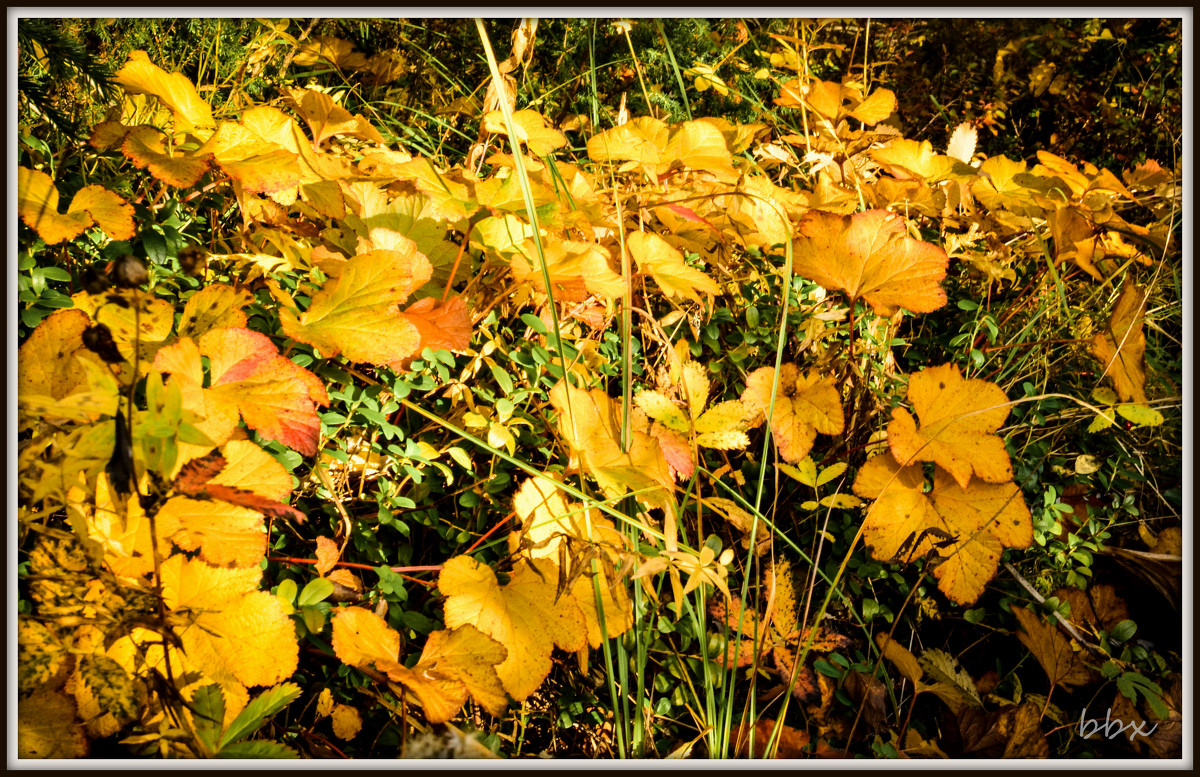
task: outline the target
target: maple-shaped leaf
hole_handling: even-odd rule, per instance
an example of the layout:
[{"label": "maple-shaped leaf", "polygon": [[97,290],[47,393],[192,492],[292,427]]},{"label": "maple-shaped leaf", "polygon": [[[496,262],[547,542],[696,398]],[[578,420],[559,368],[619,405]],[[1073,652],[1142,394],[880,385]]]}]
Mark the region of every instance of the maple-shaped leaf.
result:
[{"label": "maple-shaped leaf", "polygon": [[336,104],[329,95],[314,90],[293,88],[288,90],[288,95],[293,106],[309,126],[313,136],[313,144],[318,147],[327,139],[336,135],[347,135],[364,139],[380,145],[384,144],[382,136],[363,115],[352,115],[344,108]]},{"label": "maple-shaped leaf", "polygon": [[652,117],[638,117],[618,126],[595,135],[587,141],[588,156],[595,161],[630,161],[640,163],[653,175],[661,161],[669,132],[668,126],[663,122]]},{"label": "maple-shaped leaf", "polygon": [[1016,634],[1042,667],[1053,685],[1080,686],[1086,685],[1096,679],[1096,672],[1081,660],[1081,653],[1074,650],[1070,640],[1054,625],[1045,623],[1041,617],[1023,607],[1009,607],[1023,629]]},{"label": "maple-shaped leaf", "polygon": [[180,318],[178,330],[178,337],[197,339],[210,329],[231,328],[243,328],[248,320],[244,310],[254,299],[248,291],[220,283],[215,283],[203,287],[188,298]]},{"label": "maple-shaped leaf", "polygon": [[[833,377],[823,377],[815,373],[801,373],[795,364],[788,363],[781,366],[779,388],[769,426],[781,457],[788,462],[797,463],[804,459],[811,449],[817,433],[834,435],[843,433],[844,417],[839,394]],[[750,374],[741,401],[751,413],[757,414],[753,424],[761,423],[771,409],[772,389],[775,373],[774,367],[761,367]]]},{"label": "maple-shaped leaf", "polygon": [[469,557],[459,556],[446,561],[438,579],[438,588],[446,597],[444,617],[447,626],[453,628],[471,624],[507,648],[508,656],[496,669],[506,692],[520,702],[536,691],[551,670],[550,656],[555,646],[570,651],[580,650],[587,645],[587,632],[582,614],[573,597],[558,598],[555,583],[557,575],[553,564],[546,560],[521,560],[514,568],[508,583],[501,586],[492,569]]},{"label": "maple-shaped leaf", "polygon": [[1143,330],[1147,292],[1128,278],[1113,308],[1107,327],[1095,335],[1090,346],[1090,351],[1104,366],[1104,374],[1110,378],[1121,400],[1144,403],[1148,400],[1145,391],[1145,363],[1144,356],[1146,339]]},{"label": "maple-shaped leaf", "polygon": [[214,682],[236,681],[246,686],[273,685],[291,676],[298,665],[299,649],[293,623],[285,611],[282,600],[268,592],[258,590],[262,572],[258,566],[242,569],[226,569],[213,566],[200,559],[189,560],[178,553],[162,562],[161,575],[164,602],[181,623],[176,628],[188,659]]},{"label": "maple-shaped leaf", "polygon": [[[609,267],[609,251],[601,245],[549,236],[543,238],[542,245],[555,300],[569,302],[582,302],[593,294],[615,299],[624,293],[625,285],[622,277]],[[542,293],[546,292],[539,255],[534,241],[530,238],[520,243],[511,259],[513,278],[519,282],[528,284]]]},{"label": "maple-shaped leaf", "polygon": [[876,500],[867,513],[863,528],[864,536],[877,560],[911,562],[932,550],[943,559],[934,571],[944,595],[963,606],[975,602],[997,571],[1004,548],[1026,548],[1033,542],[1032,518],[1017,486],[1011,482],[997,485],[974,482],[962,489],[946,471],[935,466],[932,489],[927,492],[924,471],[920,465],[900,467],[891,456],[879,455],[868,460],[856,478],[853,489],[859,497]]},{"label": "maple-shaped leaf", "polygon": [[621,445],[620,410],[602,389],[581,390],[564,380],[555,385],[549,393],[550,402],[558,413],[558,428],[570,447],[573,456],[596,481],[611,499],[632,491],[636,492],[640,500],[652,506],[664,507],[672,500],[673,481],[657,441],[649,432],[650,423],[641,409],[634,409],[630,417],[629,447],[623,451]]},{"label": "maple-shaped leaf", "polygon": [[200,98],[191,81],[181,73],[168,73],[152,63],[145,51],[135,50],[130,53],[128,63],[114,76],[114,81],[123,87],[129,94],[147,94],[155,97],[173,112],[176,132],[188,132],[215,127],[210,105]]},{"label": "maple-shaped leaf", "polygon": [[182,151],[168,147],[168,137],[158,129],[145,125],[129,128],[121,147],[122,153],[140,169],[147,169],[156,178],[171,186],[180,187],[189,187],[197,183],[209,169],[213,155],[202,150],[192,151]]},{"label": "maple-shaped leaf", "polygon": [[1001,388],[993,383],[977,379],[964,379],[958,367],[951,363],[922,370],[910,378],[907,397],[921,422],[919,428],[911,414],[902,408],[896,408],[888,428],[888,442],[896,461],[903,465],[921,461],[934,461],[949,472],[962,487],[966,487],[973,473],[989,483],[1003,483],[1013,479],[1011,463],[1003,441],[996,433],[1009,414],[1009,401]]},{"label": "maple-shaped leaf", "polygon": [[883,210],[871,210],[846,216],[812,210],[800,223],[794,247],[794,267],[796,273],[813,280],[828,289],[843,290],[852,300],[865,299],[880,316],[890,316],[902,307],[915,312],[930,312],[946,305],[946,295],[941,285],[949,260],[942,248],[909,237],[902,217]]},{"label": "maple-shaped leaf", "polygon": [[301,44],[293,60],[294,64],[306,66],[324,61],[343,71],[362,69],[368,60],[364,54],[356,50],[352,42],[332,36],[313,36]]},{"label": "maple-shaped leaf", "polygon": [[400,315],[397,307],[430,277],[431,268],[425,257],[415,252],[404,254],[395,251],[377,250],[350,258],[343,266],[339,277],[329,279],[313,297],[309,308],[298,316],[287,310],[280,311],[284,334],[319,348],[323,356],[331,357],[343,354],[351,361],[387,365],[412,355],[420,342],[420,333],[416,326]]},{"label": "maple-shaped leaf", "polygon": [[723,180],[736,179],[737,173],[731,165],[732,158],[725,138],[717,127],[710,123],[699,121],[690,121],[670,126],[653,117],[639,117],[592,137],[588,142],[588,154],[594,161],[628,161],[635,168],[639,167],[655,182],[674,167],[712,172]]},{"label": "maple-shaped leaf", "polygon": [[118,195],[98,185],[86,186],[77,192],[65,214],[58,212],[59,194],[51,178],[41,171],[18,167],[18,212],[22,220],[49,245],[75,239],[93,225],[99,226],[112,240],[130,240],[136,233],[133,221],[133,208]]},{"label": "maple-shaped leaf", "polygon": [[851,111],[847,115],[860,121],[869,126],[877,124],[892,115],[897,109],[897,99],[893,91],[883,88],[878,88],[865,98]]},{"label": "maple-shaped leaf", "polygon": [[[206,418],[196,426],[216,444],[222,444],[230,438],[240,415],[249,427],[267,439],[276,440],[306,455],[315,455],[320,424],[315,405],[327,404],[324,387],[316,376],[280,354],[270,339],[260,333],[241,328],[212,329],[201,336],[198,344],[188,337],[160,350],[155,357],[154,368],[162,372],[170,372],[179,383],[184,396],[184,407]],[[201,355],[208,356],[210,363],[209,387],[205,389]]]},{"label": "maple-shaped leaf", "polygon": [[654,233],[634,232],[627,237],[627,246],[642,273],[651,275],[665,294],[670,298],[684,297],[702,304],[701,294],[711,297],[719,293],[719,288],[713,280],[698,269],[688,266],[683,256],[662,237]]},{"label": "maple-shaped leaf", "polygon": [[1002,156],[992,156],[982,162],[978,169],[979,177],[970,185],[971,193],[982,204],[992,211],[1007,210],[1012,213],[1022,216],[1039,216],[1044,212],[1034,199],[1035,191],[1022,182],[1028,177],[1026,164],[1022,161],[1014,161]]},{"label": "maple-shaped leaf", "polygon": [[[531,152],[540,156],[545,156],[567,144],[567,139],[560,131],[547,127],[545,118],[534,110],[519,110],[513,112],[512,117],[518,140],[526,144]],[[498,110],[485,114],[483,120],[483,128],[492,133],[507,135],[502,112]]]}]

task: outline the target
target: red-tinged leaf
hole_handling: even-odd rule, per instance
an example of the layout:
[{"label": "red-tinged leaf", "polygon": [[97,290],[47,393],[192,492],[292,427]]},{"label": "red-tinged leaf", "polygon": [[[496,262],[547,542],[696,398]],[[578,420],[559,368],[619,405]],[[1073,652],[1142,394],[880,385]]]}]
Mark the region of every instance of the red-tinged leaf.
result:
[{"label": "red-tinged leaf", "polygon": [[672,476],[677,480],[687,480],[692,476],[695,466],[692,456],[692,451],[686,440],[661,424],[652,423],[650,433],[657,440],[670,469]]},{"label": "red-tinged leaf", "polygon": [[144,125],[130,128],[121,146],[122,153],[139,168],[146,169],[159,180],[171,186],[180,187],[191,187],[209,170],[212,155],[203,151],[179,152],[167,147],[167,136],[156,128]]},{"label": "red-tinged leaf", "polygon": [[224,457],[216,452],[210,455],[190,460],[184,464],[176,477],[173,485],[175,490],[182,494],[191,496],[203,494],[206,486],[211,480],[225,468],[226,462]]},{"label": "red-tinged leaf", "polygon": [[468,347],[472,330],[471,319],[465,302],[461,296],[454,296],[441,305],[431,297],[420,300],[407,308],[400,315],[415,327],[420,335],[420,341],[415,353],[421,353],[425,347],[434,350],[446,350],[461,353]]},{"label": "red-tinged leaf", "polygon": [[113,240],[126,240],[134,237],[133,208],[116,194],[98,185],[87,186],[77,192],[65,214],[58,212],[59,194],[49,176],[40,171],[18,167],[18,212],[25,223],[39,234],[46,243],[51,245],[74,239],[93,225],[100,226]]},{"label": "red-tinged leaf", "polygon": [[216,484],[210,484],[204,488],[204,494],[210,498],[251,509],[266,515],[292,521],[298,524],[304,523],[306,519],[304,514],[292,507],[283,503],[260,496],[250,491]]}]

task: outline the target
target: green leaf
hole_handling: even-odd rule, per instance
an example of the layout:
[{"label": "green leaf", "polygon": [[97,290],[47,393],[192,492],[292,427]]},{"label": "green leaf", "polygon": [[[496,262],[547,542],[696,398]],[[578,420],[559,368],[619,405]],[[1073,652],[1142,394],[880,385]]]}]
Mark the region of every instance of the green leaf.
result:
[{"label": "green leaf", "polygon": [[334,592],[334,584],[326,578],[315,578],[308,583],[300,594],[297,603],[300,607],[305,607],[314,605],[324,600]]},{"label": "green leaf", "polygon": [[252,741],[235,743],[223,749],[217,754],[217,758],[258,759],[299,759],[299,754],[295,750],[283,744],[272,741]]},{"label": "green leaf", "polygon": [[816,670],[822,674],[833,678],[840,679],[844,672],[823,659],[816,659],[813,665]]},{"label": "green leaf", "polygon": [[306,606],[301,608],[301,613],[306,627],[311,634],[318,634],[324,629],[325,621],[325,613],[320,609],[314,606]]},{"label": "green leaf", "polygon": [[225,705],[222,690],[218,684],[213,683],[196,690],[193,696],[192,707],[195,732],[209,753],[214,754],[218,752],[221,732],[225,713]]},{"label": "green leaf", "polygon": [[1127,642],[1133,636],[1137,629],[1137,625],[1134,621],[1126,619],[1115,625],[1109,635],[1112,640],[1123,643]]},{"label": "green leaf", "polygon": [[[264,723],[301,694],[301,688],[293,683],[284,683],[265,691],[250,701],[229,727],[220,740],[221,755],[227,755],[229,744],[237,741],[259,729]],[[277,755],[257,757],[285,757]],[[230,757],[256,757],[254,756],[226,756]],[[272,745],[276,743],[264,743]]]},{"label": "green leaf", "polygon": [[276,590],[276,596],[288,604],[291,605],[295,603],[297,592],[297,585],[294,579],[288,578],[281,582]]}]

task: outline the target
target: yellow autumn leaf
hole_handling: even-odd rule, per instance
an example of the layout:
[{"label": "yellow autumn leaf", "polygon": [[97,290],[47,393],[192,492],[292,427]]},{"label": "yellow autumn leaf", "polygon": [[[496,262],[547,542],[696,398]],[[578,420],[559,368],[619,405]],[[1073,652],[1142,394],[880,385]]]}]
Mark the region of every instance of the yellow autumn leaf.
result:
[{"label": "yellow autumn leaf", "polygon": [[352,606],[337,608],[332,618],[332,645],[335,655],[345,664],[355,667],[378,665],[383,662],[393,662],[398,660],[400,645],[400,634],[388,626],[385,620],[371,611],[361,607]]},{"label": "yellow autumn leaf", "polygon": [[1144,312],[1148,295],[1146,291],[1128,278],[1114,306],[1107,327],[1094,336],[1089,350],[1104,366],[1104,373],[1110,380],[1122,400],[1144,403],[1148,400],[1145,391],[1145,363],[1144,356],[1146,339],[1143,330]]},{"label": "yellow autumn leaf", "polygon": [[273,685],[291,676],[298,665],[299,649],[293,624],[279,599],[268,592],[257,590],[263,572],[257,566],[246,569],[230,569],[215,567],[199,559],[188,560],[177,554],[164,561],[161,567],[162,590],[167,607],[182,621],[176,628],[188,659],[213,681],[222,683],[234,681],[246,686]]},{"label": "yellow autumn leaf", "polygon": [[949,178],[960,162],[952,156],[935,154],[930,140],[919,141],[902,138],[891,140],[885,147],[872,149],[868,152],[872,160],[883,167],[890,173],[901,180],[918,179],[931,184]]},{"label": "yellow autumn leaf", "polygon": [[571,590],[587,624],[589,644],[597,648],[604,639],[619,636],[632,626],[632,606],[623,582],[610,579],[609,571],[614,571],[626,546],[624,535],[596,509],[585,509],[581,503],[567,502],[553,483],[543,478],[531,478],[523,483],[513,500],[514,511],[521,521],[521,530],[510,533],[508,543],[510,553],[515,554],[524,547],[527,558],[547,559],[559,566],[564,559],[578,558],[588,547],[595,548],[602,562],[598,574],[605,629],[601,629],[592,576],[593,569],[590,560],[582,562],[588,565],[576,578]]},{"label": "yellow autumn leaf", "polygon": [[51,178],[41,171],[18,167],[18,213],[23,221],[49,245],[75,239],[93,225],[99,226],[113,240],[128,240],[134,237],[133,208],[118,195],[98,185],[86,186],[77,192],[65,214],[58,212],[59,194]]},{"label": "yellow autumn leaf", "polygon": [[198,94],[193,84],[186,76],[177,72],[169,74],[151,62],[145,51],[135,50],[130,53],[128,63],[114,76],[114,81],[123,87],[129,94],[147,94],[155,97],[173,112],[176,132],[190,132],[212,128],[215,124],[210,107]]},{"label": "yellow autumn leaf", "polygon": [[720,292],[715,282],[701,271],[688,266],[683,256],[660,236],[654,233],[634,232],[627,237],[627,245],[641,272],[652,276],[666,295],[672,298],[683,297],[702,304],[701,293],[711,298]]},{"label": "yellow autumn leaf", "polygon": [[72,759],[85,757],[88,752],[88,741],[82,725],[76,720],[75,701],[61,691],[44,689],[35,692],[29,697],[18,699],[16,757],[24,759]]},{"label": "yellow autumn leaf", "polygon": [[362,718],[357,709],[348,705],[337,703],[331,711],[331,722],[334,734],[340,739],[348,741],[356,737],[362,727]]},{"label": "yellow autumn leaf", "polygon": [[84,347],[82,334],[93,324],[85,312],[75,309],[56,311],[41,322],[18,351],[17,396],[38,395],[61,399],[72,393],[78,388],[87,386],[87,373],[76,357],[90,359],[99,363],[99,358]]},{"label": "yellow autumn leaf", "polygon": [[351,361],[385,365],[399,361],[413,354],[420,341],[419,329],[398,313],[397,307],[430,278],[431,268],[426,258],[417,253],[403,254],[393,251],[377,250],[350,258],[342,268],[339,277],[328,280],[312,298],[309,308],[298,316],[286,310],[280,311],[283,331],[289,336],[318,348],[326,358],[343,354]]},{"label": "yellow autumn leaf", "polygon": [[170,536],[178,529],[178,521],[173,515],[156,515],[153,525],[142,508],[137,494],[130,494],[119,507],[106,473],[98,475],[94,497],[90,499],[81,486],[74,486],[67,493],[68,509],[82,520],[89,540],[97,543],[103,555],[104,562],[117,578],[138,579],[154,572],[154,554],[152,550],[152,528],[157,531],[159,557],[164,558],[171,554]]},{"label": "yellow autumn leaf", "polygon": [[[545,156],[567,144],[567,139],[563,133],[555,129],[547,127],[545,118],[534,110],[519,110],[512,113],[512,120],[520,142],[526,143],[530,151],[539,156]],[[502,112],[497,110],[485,114],[483,124],[488,132],[507,135]]]},{"label": "yellow autumn leaf", "polygon": [[492,715],[501,716],[507,708],[508,700],[497,669],[506,659],[509,651],[501,644],[471,625],[464,625],[450,631],[440,630],[430,634],[419,661],[411,670],[399,664],[387,665],[384,669],[392,680],[407,686],[420,698],[429,723],[444,723],[458,713],[469,695]]},{"label": "yellow autumn leaf", "polygon": [[521,702],[535,692],[551,670],[550,656],[555,646],[570,651],[581,650],[587,643],[587,632],[582,614],[573,597],[558,598],[555,583],[557,577],[553,563],[546,560],[522,560],[515,565],[508,583],[502,586],[490,568],[466,556],[457,556],[446,561],[438,580],[438,588],[446,597],[444,618],[447,626],[453,628],[471,624],[506,647],[509,655],[496,669],[505,690],[515,699]]},{"label": "yellow autumn leaf", "polygon": [[347,135],[364,139],[380,145],[385,145],[382,136],[363,115],[352,115],[344,108],[336,104],[329,95],[314,90],[306,89],[288,88],[287,94],[292,105],[309,126],[312,133],[314,146],[319,146],[328,138],[338,135]]},{"label": "yellow autumn leaf", "polygon": [[863,528],[864,536],[877,560],[910,562],[933,550],[944,560],[933,571],[945,596],[964,606],[975,602],[995,575],[1004,548],[1028,548],[1033,539],[1032,519],[1019,490],[1012,481],[998,485],[975,482],[961,488],[946,471],[936,466],[932,488],[927,493],[924,472],[920,465],[900,467],[890,455],[873,456],[860,470],[852,490],[860,497],[876,500],[867,513]]},{"label": "yellow autumn leaf", "polygon": [[629,447],[623,451],[620,442],[622,438],[619,409],[602,389],[582,390],[574,387],[564,380],[555,385],[549,393],[550,402],[558,413],[558,427],[574,457],[599,484],[607,496],[615,498],[631,491],[637,492],[638,499],[651,506],[664,508],[672,501],[673,481],[657,441],[650,433],[650,424],[642,410],[634,409],[630,416]]},{"label": "yellow autumn leaf", "polygon": [[302,183],[309,183],[324,179],[321,174],[312,170],[315,159],[310,147],[306,150],[310,156],[305,160],[303,151],[297,152],[272,140],[265,139],[252,128],[240,123],[222,122],[204,145],[197,150],[197,154],[210,154],[221,171],[237,182],[248,192],[274,194],[291,190]]},{"label": "yellow autumn leaf", "polygon": [[[609,251],[598,244],[562,239],[555,236],[543,236],[542,247],[555,299],[559,301],[582,302],[593,294],[615,299],[624,293],[625,284],[620,275],[614,272],[609,265]],[[513,278],[519,282],[528,284],[544,294],[546,290],[537,248],[532,239],[525,239],[517,248],[511,260]]]},{"label": "yellow autumn leaf", "polygon": [[883,88],[878,88],[858,104],[848,115],[870,126],[877,124],[890,116],[897,108],[897,100],[895,94],[890,90]]},{"label": "yellow autumn leaf", "polygon": [[921,420],[919,428],[908,410],[896,408],[888,428],[888,442],[896,461],[903,464],[920,461],[936,462],[951,474],[962,488],[966,487],[973,473],[990,483],[1004,483],[1013,479],[1011,463],[1003,441],[996,433],[1009,414],[1009,401],[997,384],[977,379],[964,379],[956,365],[948,364],[923,370],[910,378],[907,399]]},{"label": "yellow autumn leaf", "polygon": [[795,272],[816,282],[827,289],[844,291],[852,300],[863,299],[881,316],[890,316],[902,308],[917,312],[930,312],[946,305],[946,295],[941,286],[949,260],[942,248],[909,237],[903,218],[884,210],[870,210],[845,216],[821,211],[810,211],[797,227],[798,236],[794,244]]},{"label": "yellow autumn leaf", "polygon": [[[814,373],[801,374],[796,365],[788,363],[781,366],[779,388],[769,426],[781,457],[787,462],[800,463],[811,449],[817,433],[834,435],[843,433],[844,417],[839,395],[833,377],[823,377]],[[770,413],[774,367],[762,367],[749,374],[742,400],[748,410],[756,414],[756,423],[760,423]]]},{"label": "yellow autumn leaf", "polygon": [[237,327],[244,327],[248,319],[243,309],[254,300],[248,291],[220,283],[215,283],[203,287],[188,298],[179,321],[178,336],[197,339],[210,329]]},{"label": "yellow autumn leaf", "polygon": [[588,154],[591,159],[598,162],[630,161],[639,163],[656,179],[655,172],[661,160],[669,132],[668,126],[663,122],[652,117],[638,117],[618,126],[595,135],[588,140],[587,147]]}]

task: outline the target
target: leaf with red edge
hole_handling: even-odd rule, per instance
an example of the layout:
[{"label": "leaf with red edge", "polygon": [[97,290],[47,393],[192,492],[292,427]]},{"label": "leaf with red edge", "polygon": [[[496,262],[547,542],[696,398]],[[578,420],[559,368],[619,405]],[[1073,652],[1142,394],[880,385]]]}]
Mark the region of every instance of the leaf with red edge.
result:
[{"label": "leaf with red edge", "polygon": [[[316,454],[320,422],[314,406],[327,404],[323,386],[313,374],[279,354],[271,340],[260,333],[240,328],[213,329],[201,336],[199,346],[188,337],[158,351],[153,365],[156,370],[173,373],[173,379],[180,382],[186,408],[203,416],[206,421],[196,425],[211,439],[219,444],[229,439],[240,415],[249,427],[267,439],[276,440],[306,455]],[[210,362],[210,388],[204,388],[200,355],[208,355]]]},{"label": "leaf with red edge", "polygon": [[122,153],[139,168],[148,169],[151,174],[168,185],[178,187],[191,187],[209,170],[212,154],[201,151],[186,152],[168,148],[166,135],[154,127],[143,125],[130,128],[121,146]]},{"label": "leaf with red edge", "polygon": [[98,185],[87,186],[77,192],[65,214],[58,212],[59,194],[51,178],[43,172],[24,168],[18,168],[18,212],[24,222],[37,233],[49,245],[72,240],[94,225],[98,226],[114,240],[127,240],[134,237],[133,208],[118,195]]}]

